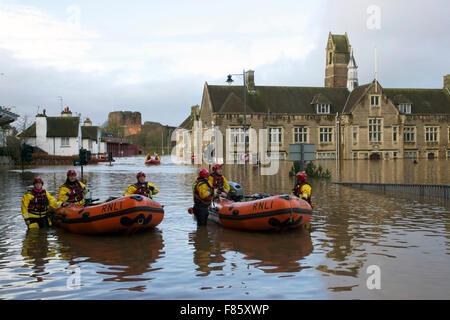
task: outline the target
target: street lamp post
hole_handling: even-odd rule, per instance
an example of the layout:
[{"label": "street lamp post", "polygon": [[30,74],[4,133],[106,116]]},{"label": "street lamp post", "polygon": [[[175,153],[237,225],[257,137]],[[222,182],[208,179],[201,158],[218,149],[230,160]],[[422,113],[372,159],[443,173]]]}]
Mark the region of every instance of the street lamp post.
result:
[{"label": "street lamp post", "polygon": [[246,115],[247,111],[246,104],[246,98],[247,94],[246,89],[247,84],[246,83],[246,73],[245,69],[244,69],[242,74],[228,74],[226,82],[231,85],[233,81],[232,78],[233,75],[240,76],[244,77],[243,78],[243,94],[244,114],[244,161],[246,165],[247,163],[246,159],[247,149],[247,134]]}]

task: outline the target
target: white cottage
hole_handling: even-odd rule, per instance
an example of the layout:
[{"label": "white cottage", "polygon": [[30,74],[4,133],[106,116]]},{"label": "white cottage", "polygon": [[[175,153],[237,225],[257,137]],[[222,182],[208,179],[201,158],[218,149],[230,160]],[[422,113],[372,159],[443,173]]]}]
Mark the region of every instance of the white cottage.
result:
[{"label": "white cottage", "polygon": [[36,116],[36,121],[28,128],[19,134],[19,137],[24,139],[24,143],[40,149],[49,155],[68,156],[78,155],[81,147],[85,148],[93,153],[100,153],[106,151],[106,143],[100,141],[100,130],[98,126],[93,126],[89,119],[85,120],[85,125],[81,127],[80,117],[73,117],[71,111],[66,107],[59,117],[50,117],[45,114],[45,109],[43,113]]}]

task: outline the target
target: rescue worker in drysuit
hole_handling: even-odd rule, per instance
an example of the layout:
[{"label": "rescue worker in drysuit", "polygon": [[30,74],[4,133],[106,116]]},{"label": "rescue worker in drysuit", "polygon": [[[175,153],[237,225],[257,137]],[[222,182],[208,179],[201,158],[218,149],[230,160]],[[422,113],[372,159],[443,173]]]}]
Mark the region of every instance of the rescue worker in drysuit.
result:
[{"label": "rescue worker in drysuit", "polygon": [[209,170],[202,168],[197,179],[193,186],[193,194],[194,202],[193,213],[196,217],[198,226],[206,225],[208,216],[208,208],[211,203],[213,194],[214,192],[212,186],[208,183]]},{"label": "rescue worker in drysuit", "polygon": [[51,220],[48,214],[50,212],[54,209],[58,207],[57,203],[54,197],[49,194],[43,187],[44,183],[40,177],[36,177],[33,181],[33,188],[27,191],[27,192],[22,199],[21,212],[26,224],[28,229],[39,228],[44,228],[52,226]]},{"label": "rescue worker in drysuit", "polygon": [[307,176],[306,172],[302,171],[296,174],[297,179],[297,183],[294,188],[293,191],[294,195],[300,198],[304,199],[311,205],[312,205],[311,196],[311,191],[312,189],[310,185],[306,182]]},{"label": "rescue worker in drysuit", "polygon": [[58,196],[58,204],[62,206],[66,206],[71,204],[75,204],[84,206],[86,201],[85,197],[88,191],[84,183],[80,182],[77,178],[77,174],[75,170],[68,170],[67,174],[67,178],[64,184],[60,186]]},{"label": "rescue worker in drysuit", "polygon": [[230,192],[230,187],[227,180],[223,175],[223,172],[222,165],[218,164],[215,164],[212,169],[212,172],[208,179],[209,184],[214,190],[214,194],[217,195],[224,197],[227,197],[229,190]]},{"label": "rescue worker in drysuit", "polygon": [[142,195],[148,197],[152,199],[152,196],[158,193],[159,189],[153,184],[145,181],[146,176],[144,172],[138,172],[137,176],[137,183],[134,184],[129,186],[127,190],[125,191],[124,196],[128,195],[137,194]]}]

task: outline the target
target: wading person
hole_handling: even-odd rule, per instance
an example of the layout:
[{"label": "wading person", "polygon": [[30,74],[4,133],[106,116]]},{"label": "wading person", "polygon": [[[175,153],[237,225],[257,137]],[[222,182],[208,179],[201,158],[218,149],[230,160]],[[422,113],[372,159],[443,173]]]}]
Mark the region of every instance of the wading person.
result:
[{"label": "wading person", "polygon": [[296,174],[297,180],[297,182],[293,190],[294,195],[300,198],[304,199],[311,205],[312,205],[311,196],[312,187],[306,182],[307,176],[306,172],[302,171]]},{"label": "wading person", "polygon": [[230,192],[230,187],[227,180],[223,175],[223,170],[222,165],[218,164],[215,164],[212,169],[212,172],[208,179],[209,185],[214,189],[214,193],[223,197],[227,197],[229,190]]},{"label": "wading person", "polygon": [[62,204],[62,206],[66,206],[71,204],[84,205],[86,201],[85,197],[88,190],[84,184],[78,180],[76,170],[68,170],[67,174],[67,178],[64,184],[60,187],[58,195],[58,204]]},{"label": "wading person", "polygon": [[33,181],[33,188],[24,195],[22,199],[21,212],[26,224],[28,229],[39,228],[45,228],[51,226],[51,221],[48,213],[58,206],[56,201],[54,197],[49,194],[43,187],[44,183],[42,179],[37,176]]},{"label": "wading person", "polygon": [[211,203],[212,199],[213,191],[212,187],[208,181],[209,174],[208,170],[202,168],[197,179],[193,186],[193,193],[194,203],[193,212],[197,220],[197,226],[207,225],[208,212],[208,208]]},{"label": "wading person", "polygon": [[137,194],[142,195],[148,197],[152,199],[153,198],[151,197],[159,192],[159,190],[155,185],[151,183],[146,181],[146,176],[144,172],[139,172],[136,177],[137,177],[137,183],[134,184],[129,186],[127,190],[125,191],[124,196],[128,195]]}]

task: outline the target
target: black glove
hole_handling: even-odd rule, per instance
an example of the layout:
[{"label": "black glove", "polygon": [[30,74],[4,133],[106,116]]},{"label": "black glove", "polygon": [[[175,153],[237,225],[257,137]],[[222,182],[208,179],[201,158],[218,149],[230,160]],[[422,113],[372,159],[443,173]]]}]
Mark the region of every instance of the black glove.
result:
[{"label": "black glove", "polygon": [[152,186],[151,186],[148,188],[152,191],[154,191],[156,189]]}]

